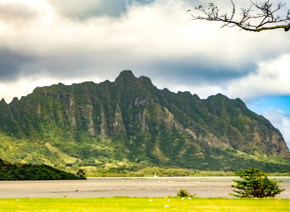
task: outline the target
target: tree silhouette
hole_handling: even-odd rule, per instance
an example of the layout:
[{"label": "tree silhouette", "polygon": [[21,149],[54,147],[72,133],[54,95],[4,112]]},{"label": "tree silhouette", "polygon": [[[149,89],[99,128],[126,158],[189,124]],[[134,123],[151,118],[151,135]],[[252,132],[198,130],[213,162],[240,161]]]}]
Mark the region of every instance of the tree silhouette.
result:
[{"label": "tree silhouette", "polygon": [[[251,1],[251,6],[247,9],[241,9],[241,13],[238,19],[236,19],[236,7],[233,1],[234,0],[230,0],[232,4],[232,11],[229,15],[226,13],[221,15],[218,7],[211,2],[207,8],[201,5],[194,9],[200,11],[204,14],[202,15],[197,15],[193,14],[191,10],[186,11],[192,16],[193,20],[216,21],[224,23],[222,28],[226,26],[231,27],[237,26],[244,30],[248,31],[259,32],[265,30],[270,30],[282,28],[287,32],[290,28],[290,8],[286,13],[286,15],[282,16],[278,15],[277,12],[282,10],[280,9],[286,5],[279,2],[275,7],[269,0],[262,2],[256,2]],[[255,10],[260,11],[255,14],[252,14]]]}]

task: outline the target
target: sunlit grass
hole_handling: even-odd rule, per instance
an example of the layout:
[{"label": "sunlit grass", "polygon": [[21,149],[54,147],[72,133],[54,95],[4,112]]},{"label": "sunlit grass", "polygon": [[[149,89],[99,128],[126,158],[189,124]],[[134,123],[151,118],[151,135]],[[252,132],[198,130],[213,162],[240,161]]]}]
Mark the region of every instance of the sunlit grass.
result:
[{"label": "sunlit grass", "polygon": [[[289,211],[290,205],[290,200],[280,199],[207,199],[195,198],[191,199],[185,198],[160,198],[119,198],[107,198],[85,199],[49,199],[45,198],[27,199],[29,198],[21,199],[0,199],[0,211],[20,211],[25,212],[29,211],[46,212],[59,212],[68,211],[72,212],[76,211],[87,212],[96,211],[100,212],[131,211],[140,211],[145,212],[154,211],[177,211],[212,212],[237,212],[241,211],[250,212],[283,212]],[[170,206],[165,208],[166,205]]]},{"label": "sunlit grass", "polygon": [[46,144],[45,142],[45,145],[51,152],[56,153],[67,163],[73,163],[77,161],[78,159],[79,158],[75,158],[68,155],[64,153],[57,148],[52,146],[51,144],[47,142]]}]

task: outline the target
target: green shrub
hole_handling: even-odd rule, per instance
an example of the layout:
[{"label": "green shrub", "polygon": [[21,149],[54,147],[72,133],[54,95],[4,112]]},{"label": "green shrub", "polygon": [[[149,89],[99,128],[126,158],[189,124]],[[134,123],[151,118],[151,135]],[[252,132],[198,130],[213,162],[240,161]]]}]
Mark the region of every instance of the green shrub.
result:
[{"label": "green shrub", "polygon": [[277,181],[268,179],[266,175],[266,173],[262,172],[255,168],[251,167],[244,171],[236,172],[235,174],[244,180],[232,180],[237,183],[237,185],[233,185],[231,186],[240,190],[233,190],[238,194],[231,194],[231,195],[242,198],[250,198],[254,197],[259,198],[270,197],[274,198],[275,196],[276,195],[281,193],[285,189],[280,189],[278,185],[281,181]]},{"label": "green shrub", "polygon": [[193,195],[186,191],[187,190],[182,189],[177,193],[177,197],[191,197],[195,196],[195,194]]}]

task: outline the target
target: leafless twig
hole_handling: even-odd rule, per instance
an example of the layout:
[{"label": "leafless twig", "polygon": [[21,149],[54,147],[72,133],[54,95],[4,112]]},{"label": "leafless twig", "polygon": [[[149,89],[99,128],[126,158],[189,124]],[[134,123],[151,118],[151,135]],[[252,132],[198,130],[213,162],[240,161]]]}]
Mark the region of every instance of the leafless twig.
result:
[{"label": "leafless twig", "polygon": [[[194,20],[217,21],[220,22],[224,22],[222,28],[226,26],[231,27],[237,26],[244,30],[248,31],[259,32],[263,30],[269,30],[283,28],[287,32],[290,28],[290,9],[286,12],[286,16],[281,17],[276,13],[286,4],[278,3],[276,7],[274,7],[270,0],[267,0],[263,2],[254,2],[250,0],[252,4],[248,9],[241,9],[241,13],[238,20],[234,19],[236,15],[236,8],[233,0],[231,0],[233,10],[229,16],[226,12],[225,14],[220,14],[219,8],[212,3],[210,3],[207,9],[200,5],[194,9],[201,11],[204,15],[195,15],[189,10],[187,11],[191,16]],[[252,14],[253,8],[259,11],[259,13],[254,15]],[[256,24],[252,24],[254,20]],[[284,24],[279,25],[283,22]]]}]

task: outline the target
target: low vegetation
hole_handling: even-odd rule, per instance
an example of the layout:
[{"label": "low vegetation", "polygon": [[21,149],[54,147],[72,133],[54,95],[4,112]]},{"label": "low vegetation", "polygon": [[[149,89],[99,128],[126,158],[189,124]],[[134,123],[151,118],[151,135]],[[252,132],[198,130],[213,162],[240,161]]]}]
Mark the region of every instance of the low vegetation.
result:
[{"label": "low vegetation", "polygon": [[105,169],[97,167],[82,167],[80,168],[86,170],[86,176],[89,177],[153,177],[155,172],[156,172],[158,177],[176,177],[181,176],[179,177],[194,176],[233,176],[235,172],[213,171],[202,171],[186,169],[171,168],[149,167],[143,168],[139,170],[134,171],[126,169],[113,168]]},{"label": "low vegetation", "polygon": [[86,179],[84,176],[83,172],[79,172],[78,176],[73,174],[65,172],[61,170],[55,169],[49,166],[45,165],[17,164],[12,164],[8,162],[4,162],[4,161],[0,159],[0,180],[67,180]]},{"label": "low vegetation", "polygon": [[181,189],[177,194],[177,197],[193,197],[197,194],[191,194],[187,191],[185,189]]},{"label": "low vegetation", "polygon": [[[205,176],[235,176],[235,172],[227,171],[204,171],[189,169],[173,168],[151,167],[147,167],[143,168],[135,167],[128,168],[124,167],[115,167],[107,168],[91,166],[83,166],[77,167],[84,170],[86,174],[86,177],[153,177],[155,172],[159,178],[160,177],[189,177],[196,176],[194,177]],[[282,173],[277,172],[273,173],[267,173],[268,176],[290,176],[290,172]],[[73,171],[69,168],[66,168],[67,171]]]},{"label": "low vegetation", "polygon": [[[151,166],[145,167],[149,164],[139,164],[131,163],[124,159],[119,167],[113,165],[105,167],[101,166],[73,166],[57,166],[54,168],[45,164],[34,164],[10,163],[5,160],[5,165],[1,159],[2,162],[0,162],[0,179],[17,179],[21,180],[26,179],[41,179],[45,178],[50,179],[65,179],[59,177],[66,175],[68,179],[73,178],[72,176],[77,176],[82,179],[86,177],[153,177],[155,172],[158,177],[189,177],[196,176],[194,177],[205,176],[235,176],[235,172],[227,171],[203,171],[191,169],[174,168],[158,167],[153,167]],[[277,173],[267,173],[268,176],[290,176],[290,172],[288,173]],[[32,178],[29,173],[34,173],[39,177]],[[23,170],[24,170],[30,170],[25,175]],[[47,178],[43,175],[52,175],[52,176]],[[55,174],[50,174],[53,172],[58,173],[53,177],[51,177]],[[45,171],[36,171],[39,169]],[[59,173],[63,173],[60,176]],[[11,177],[7,176],[11,175]]]}]

